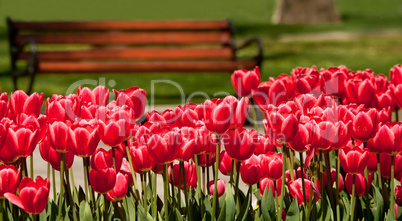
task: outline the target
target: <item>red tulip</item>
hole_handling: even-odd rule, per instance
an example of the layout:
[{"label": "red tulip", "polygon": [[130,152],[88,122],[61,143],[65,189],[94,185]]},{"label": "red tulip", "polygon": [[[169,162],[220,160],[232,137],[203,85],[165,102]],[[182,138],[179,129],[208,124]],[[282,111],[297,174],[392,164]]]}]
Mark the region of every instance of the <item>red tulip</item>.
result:
[{"label": "red tulip", "polygon": [[121,173],[118,173],[116,177],[115,185],[111,191],[107,193],[107,200],[114,202],[120,201],[121,200],[126,196],[128,189],[128,176]]},{"label": "red tulip", "polygon": [[396,203],[398,206],[402,206],[402,185],[396,185],[395,188],[395,197],[396,199],[395,198]]},{"label": "red tulip", "polygon": [[[360,173],[355,175],[356,176],[355,181],[355,193],[357,196],[361,196],[365,195],[366,188],[366,184],[364,175]],[[346,176],[345,181],[346,188],[349,193],[352,194],[353,182],[353,175],[348,173]],[[367,183],[368,185],[367,191],[369,191],[370,190],[374,174],[369,174]]]},{"label": "red tulip", "polygon": [[250,95],[253,90],[257,88],[260,82],[260,74],[259,67],[255,67],[254,70],[250,71],[246,70],[235,70],[231,76],[231,81],[234,88],[237,94],[241,97],[246,97]]},{"label": "red tulip", "polygon": [[[339,181],[338,190],[340,194],[344,188],[344,180],[341,174],[339,173],[338,179]],[[331,188],[336,182],[336,170],[333,168],[331,168]],[[328,180],[327,173],[325,170],[323,173],[323,179],[324,187],[326,187],[328,183]],[[321,188],[320,181],[321,180],[317,179],[317,186],[319,191],[321,192]]]},{"label": "red tulip", "polygon": [[47,119],[49,123],[53,123],[55,121],[74,121],[77,116],[79,116],[78,110],[79,111],[80,110],[79,99],[78,95],[71,95],[64,97],[60,95],[53,95],[51,100],[49,97],[46,101],[47,105],[46,112]]},{"label": "red tulip", "polygon": [[[185,175],[186,187],[188,189],[194,189],[197,185],[197,180],[196,167],[194,163],[192,163],[184,162],[184,171]],[[180,164],[174,164],[172,170],[172,166],[168,168],[169,182],[173,184],[174,186],[179,187],[184,190],[184,183],[183,174],[180,174]],[[170,178],[173,176],[173,180]],[[174,172],[173,173],[173,175],[170,173]]]},{"label": "red tulip", "polygon": [[233,159],[238,161],[242,161],[246,160],[252,156],[258,140],[258,133],[254,130],[248,131],[244,129],[234,129],[236,130],[231,130],[222,135],[221,139],[225,147],[227,154]]},{"label": "red tulip", "polygon": [[10,111],[13,118],[17,117],[19,114],[24,113],[28,115],[38,116],[40,112],[40,109],[43,103],[44,99],[44,95],[42,92],[40,95],[36,92],[28,96],[25,92],[21,90],[18,90],[13,93],[11,93],[10,98]]},{"label": "red tulip", "polygon": [[26,115],[24,112],[17,117],[16,121],[19,127],[24,127],[31,130],[33,132],[37,130],[38,130],[39,133],[38,142],[39,143],[43,140],[47,133],[47,129],[48,129],[46,120],[46,116],[41,114],[37,117],[32,115]]},{"label": "red tulip", "polygon": [[397,85],[402,84],[402,67],[399,63],[398,65],[395,65],[392,69],[391,67],[390,74],[390,80],[392,84]]},{"label": "red tulip", "polygon": [[348,173],[352,174],[356,174],[364,172],[364,170],[368,163],[369,157],[368,152],[361,153],[357,150],[353,150],[349,151],[346,155],[344,150],[341,150],[339,154],[342,168]]},{"label": "red tulip", "polygon": [[375,89],[373,83],[368,79],[363,80],[354,78],[355,79],[349,79],[346,84],[346,92],[347,100],[351,103],[362,104],[366,105],[370,104],[371,100],[374,95]]},{"label": "red tulip", "polygon": [[299,124],[298,126],[298,130],[294,138],[289,144],[290,148],[298,152],[304,152],[308,150],[309,149],[310,139],[310,133],[308,129],[307,129],[305,125]]},{"label": "red tulip", "polygon": [[[200,155],[196,155],[192,158],[198,157],[198,163],[200,167],[209,167],[213,165],[216,161],[215,161],[216,159],[215,154],[202,154]],[[207,161],[208,159],[208,163]]]},{"label": "red tulip", "polygon": [[254,155],[252,155],[248,160],[242,161],[240,169],[240,173],[242,180],[245,184],[252,185],[258,183],[263,177],[261,169],[261,158]]},{"label": "red tulip", "polygon": [[235,166],[233,165],[232,164],[232,160],[225,150],[224,150],[220,153],[219,158],[219,170],[223,175],[230,176],[232,171],[232,166]]},{"label": "red tulip", "polygon": [[345,95],[345,86],[347,78],[348,71],[345,66],[342,66],[338,67],[331,67],[326,70],[322,73],[322,77],[321,86],[322,89],[326,95],[332,95],[338,97],[344,97]]},{"label": "red tulip", "polygon": [[335,131],[335,136],[331,146],[334,149],[341,149],[346,146],[349,141],[350,141],[351,135],[351,126],[352,122],[350,120],[346,125],[344,122],[340,121],[336,123],[335,126],[337,129],[336,133]]},{"label": "red tulip", "polygon": [[134,185],[133,179],[131,171],[130,164],[127,160],[123,159],[122,164],[120,169],[120,173],[125,174],[123,175],[127,175],[128,179],[128,186],[131,187]]},{"label": "red tulip", "polygon": [[[265,191],[267,191],[267,195],[269,193],[269,189],[266,188],[271,188],[271,190],[274,198],[275,197],[279,197],[281,194],[281,187],[282,179],[280,178],[279,180],[275,181],[272,180],[267,178],[265,178],[261,180],[259,184],[260,186],[260,193],[263,197]],[[277,193],[274,192],[277,191]],[[275,184],[276,182],[276,186]]]},{"label": "red tulip", "polygon": [[155,165],[153,158],[150,155],[147,146],[142,145],[136,146],[135,145],[130,147],[130,153],[134,170],[136,172],[142,174],[152,169]]},{"label": "red tulip", "polygon": [[231,124],[230,129],[241,128],[243,127],[245,121],[248,114],[249,104],[249,99],[246,97],[241,98],[240,101],[236,98],[233,96],[226,96],[223,101],[225,102],[226,101],[229,105],[233,107],[233,114],[231,117]]},{"label": "red tulip", "polygon": [[177,119],[177,124],[178,124],[183,127],[195,127],[198,120],[199,120],[199,116],[197,112],[195,110],[188,108],[187,108],[183,110],[178,107],[177,109],[176,107],[176,113],[179,117]]},{"label": "red tulip", "polygon": [[376,108],[380,110],[384,108],[388,108],[389,107],[392,109],[396,108],[395,107],[395,103],[394,98],[392,94],[391,90],[387,90],[383,92],[381,91],[376,92],[374,98],[373,96],[372,104],[371,106]]},{"label": "red tulip", "polygon": [[68,152],[68,141],[69,125],[68,125],[64,122],[60,121],[56,121],[51,124],[48,125],[48,138],[52,146],[59,152],[64,153]]},{"label": "red tulip", "polygon": [[[292,197],[293,198],[297,197],[297,201],[299,205],[306,205],[310,202],[304,202],[302,186],[302,182],[304,181],[305,185],[306,199],[308,200],[310,199],[310,193],[311,191],[316,197],[316,201],[321,198],[320,192],[319,191],[315,185],[314,183],[307,179],[303,179],[299,178],[294,181],[291,181],[289,184],[289,191]],[[313,197],[311,197],[311,198],[315,198]]]},{"label": "red tulip", "polygon": [[145,115],[147,119],[147,121],[152,123],[154,124],[158,124],[162,125],[171,124],[173,125],[178,118],[178,116],[172,110],[168,109],[162,113],[162,114],[154,110],[150,112],[146,112]]},{"label": "red tulip", "polygon": [[78,96],[81,98],[81,104],[82,104],[88,107],[94,105],[102,106],[106,106],[108,102],[109,98],[109,89],[108,89],[104,86],[98,86],[92,90],[86,87],[82,88],[80,85],[77,91]]},{"label": "red tulip", "polygon": [[16,193],[17,188],[20,181],[20,171],[19,169],[17,170],[14,165],[7,165],[3,164],[1,165],[0,166],[0,199],[3,199],[5,193]]},{"label": "red tulip", "polygon": [[[217,182],[217,191],[218,197],[221,197],[225,192],[225,181],[220,179],[218,179]],[[214,195],[214,180],[210,180],[208,184],[209,188],[209,193],[210,195]]]},{"label": "red tulip", "polygon": [[0,94],[0,119],[2,119],[7,116],[9,110],[8,95],[7,93],[4,93]]},{"label": "red tulip", "polygon": [[235,112],[233,104],[232,107],[227,101],[221,100],[216,100],[216,103],[212,102],[214,101],[207,100],[204,103],[204,119],[205,125],[207,129],[214,133],[218,134],[222,134],[226,132],[231,126],[233,116]]},{"label": "red tulip", "polygon": [[270,153],[263,157],[261,161],[261,167],[263,174],[265,177],[275,181],[282,177],[282,169],[283,165],[282,158],[282,154],[280,153]]},{"label": "red tulip", "polygon": [[380,123],[386,123],[391,122],[392,114],[393,108],[392,110],[389,106],[388,108],[385,108],[379,111],[378,110],[378,115],[377,122]]},{"label": "red tulip", "polygon": [[17,206],[23,209],[25,212],[33,214],[39,214],[43,212],[46,207],[48,203],[48,199],[49,193],[50,183],[48,179],[44,179],[38,175],[34,182],[31,178],[25,177],[22,179],[19,185],[19,197],[13,193],[5,193],[5,197],[12,203]]},{"label": "red tulip", "polygon": [[97,147],[100,141],[99,133],[96,126],[92,123],[86,123],[88,124],[74,125],[68,130],[67,144],[68,142],[68,151],[72,152],[74,155],[82,157],[88,157],[92,155]]},{"label": "red tulip", "polygon": [[93,189],[95,191],[102,194],[108,193],[110,191],[114,188],[116,181],[116,171],[113,166],[109,168],[99,169],[100,170],[91,169],[89,175],[89,182]]},{"label": "red tulip", "polygon": [[275,152],[276,148],[273,143],[271,138],[268,136],[264,136],[260,134],[258,134],[257,143],[254,150],[254,154],[256,155],[265,154],[269,152]]},{"label": "red tulip", "polygon": [[[94,153],[91,157],[90,161],[91,167],[92,168],[96,170],[100,170],[109,168],[114,167],[113,161],[113,157],[112,148],[107,151],[105,149],[101,148],[97,148]],[[117,150],[119,149],[115,149],[115,160],[117,169],[115,168],[117,172],[120,170],[122,163],[123,159],[122,154]]]},{"label": "red tulip", "polygon": [[182,143],[180,147],[180,150],[177,156],[177,160],[182,161],[187,161],[193,157],[195,152],[196,141],[197,133],[195,129],[191,127],[183,127],[181,128],[182,138]]},{"label": "red tulip", "polygon": [[[391,156],[387,154],[383,153],[381,153],[380,156],[380,164],[381,176],[386,178],[389,179],[391,178]],[[402,177],[402,155],[399,154],[395,156],[394,169],[394,175],[395,179],[400,180]]]},{"label": "red tulip", "polygon": [[101,121],[99,121],[99,134],[100,138],[105,145],[112,147],[116,147],[122,143],[125,139],[126,138],[126,134],[125,132],[126,130],[129,126],[128,122],[122,119],[116,122],[112,121],[107,124]]},{"label": "red tulip", "polygon": [[216,150],[217,141],[217,137],[216,134],[211,133],[205,126],[203,126],[198,129],[197,130],[197,135],[194,150],[194,154],[214,154]]},{"label": "red tulip", "polygon": [[177,130],[173,130],[163,134],[155,134],[149,139],[147,143],[148,151],[149,153],[156,163],[163,164],[165,164],[173,162],[176,158],[180,150],[180,148],[182,140],[181,134]]},{"label": "red tulip", "polygon": [[273,112],[266,114],[270,128],[271,128],[277,141],[281,143],[287,143],[291,142],[294,138],[298,130],[298,125],[299,123],[297,117],[293,114],[283,115],[279,113]]},{"label": "red tulip", "polygon": [[378,131],[373,140],[373,145],[369,145],[369,148],[371,152],[375,153],[379,153],[381,152],[394,156],[400,153],[402,153],[402,139],[401,141],[402,135],[402,125],[401,123],[397,123],[393,125],[388,125],[386,124],[381,126]]},{"label": "red tulip", "polygon": [[[60,171],[61,158],[61,154],[51,145],[48,138],[45,138],[41,144],[40,142],[39,148],[41,156],[45,161],[50,163],[52,167],[53,168],[58,171]],[[66,152],[65,154],[66,164],[67,169],[68,169],[72,166],[74,159],[74,154],[70,152]]]},{"label": "red tulip", "polygon": [[354,139],[359,141],[366,142],[374,137],[376,133],[377,123],[377,113],[376,109],[370,109],[369,111],[365,112],[359,112],[355,117],[353,120],[352,127],[352,135]]},{"label": "red tulip", "polygon": [[391,84],[390,86],[391,92],[393,96],[393,98],[395,102],[398,106],[400,108],[402,108],[402,84],[396,84],[398,85]]},{"label": "red tulip", "polygon": [[22,127],[19,128],[17,127],[14,128],[10,126],[5,133],[5,138],[4,145],[0,152],[0,160],[6,163],[12,163],[22,157],[26,157],[32,154],[36,146],[39,141],[39,130],[32,131],[29,129]]},{"label": "red tulip", "polygon": [[302,94],[311,93],[316,94],[321,93],[320,88],[320,74],[317,70],[315,66],[314,66],[310,68],[304,68],[298,67],[292,70],[292,76],[294,77],[295,81],[296,88],[298,92],[298,93]]},{"label": "red tulip", "polygon": [[130,87],[130,88],[126,90],[122,90],[118,91],[114,90],[114,92],[116,95],[116,104],[119,106],[126,105],[133,109],[135,114],[134,119],[138,119],[142,117],[144,114],[146,103],[146,91],[137,87]]}]

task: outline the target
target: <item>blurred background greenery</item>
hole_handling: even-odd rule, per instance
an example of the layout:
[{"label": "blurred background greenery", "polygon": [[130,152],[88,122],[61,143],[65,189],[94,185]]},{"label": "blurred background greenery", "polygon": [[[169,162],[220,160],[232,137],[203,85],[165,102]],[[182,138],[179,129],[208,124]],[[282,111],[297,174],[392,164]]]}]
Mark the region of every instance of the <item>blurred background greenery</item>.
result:
[{"label": "blurred background greenery", "polygon": [[[388,74],[390,67],[402,62],[402,0],[336,0],[336,5],[341,16],[342,22],[335,24],[303,25],[272,25],[271,18],[275,4],[275,0],[210,0],[196,1],[170,0],[166,2],[154,1],[139,1],[125,0],[113,1],[101,0],[97,1],[83,0],[56,1],[52,0],[0,0],[0,87],[2,92],[12,92],[11,78],[7,75],[9,71],[9,54],[7,40],[7,30],[5,20],[7,16],[17,20],[45,21],[50,20],[159,20],[182,19],[200,20],[231,19],[235,27],[235,37],[238,44],[250,37],[258,37],[263,41],[264,51],[264,59],[261,69],[261,81],[267,80],[282,73],[290,73],[292,69],[298,66],[307,67],[315,65],[319,68],[327,68],[333,66],[345,65],[352,70],[358,70],[370,68],[376,73]],[[180,91],[173,86],[166,84],[157,84],[155,90],[151,92],[151,79],[165,79],[177,82],[183,89],[187,96],[194,92],[204,92],[210,97],[216,97],[218,92],[234,93],[230,80],[229,74],[185,74],[171,74],[115,74],[89,75],[85,74],[63,75],[38,75],[35,82],[34,91],[44,92],[47,97],[54,93],[65,94],[70,85],[82,79],[90,79],[97,80],[101,77],[105,77],[106,86],[117,89],[127,88],[131,86],[136,86],[146,89],[149,95],[153,94],[156,103],[180,103]],[[240,56],[252,56],[255,52],[252,48],[245,51]],[[196,95],[191,101],[200,102],[205,98]],[[116,84],[108,84],[112,79]],[[22,84],[28,82],[23,80]]]}]

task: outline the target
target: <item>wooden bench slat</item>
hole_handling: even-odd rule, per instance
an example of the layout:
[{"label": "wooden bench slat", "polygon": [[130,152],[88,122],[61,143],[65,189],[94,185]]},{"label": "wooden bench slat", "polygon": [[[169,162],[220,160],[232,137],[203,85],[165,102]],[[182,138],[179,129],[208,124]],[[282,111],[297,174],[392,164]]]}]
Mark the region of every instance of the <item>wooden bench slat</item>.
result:
[{"label": "wooden bench slat", "polygon": [[35,39],[36,44],[85,44],[102,45],[109,44],[114,45],[125,44],[123,45],[132,44],[197,44],[207,43],[214,44],[229,44],[231,40],[231,35],[227,32],[214,32],[210,33],[206,32],[198,33],[170,32],[165,33],[161,32],[155,33],[107,33],[63,34],[19,35],[15,37],[16,44],[24,44],[29,38]]},{"label": "wooden bench slat", "polygon": [[189,73],[194,72],[231,72],[237,69],[253,69],[258,64],[254,61],[246,60],[248,61],[211,61],[167,62],[128,62],[124,63],[120,62],[109,63],[105,62],[101,63],[102,62],[40,62],[38,68],[38,73],[120,73],[153,72],[185,72]]},{"label": "wooden bench slat", "polygon": [[[86,60],[104,60],[127,59],[142,59],[144,60],[149,59],[153,60],[160,59],[170,60],[179,59],[183,60],[198,59],[224,59],[228,60],[233,58],[233,52],[231,47],[225,47],[221,48],[134,48],[112,49],[100,49],[78,50],[54,51],[41,51],[37,53],[38,59],[41,61],[63,61]],[[24,52],[19,55],[18,59],[26,59],[32,54],[29,52]]]},{"label": "wooden bench slat", "polygon": [[39,22],[13,21],[13,25],[16,30],[37,30],[46,31],[44,30],[53,31],[91,31],[114,30],[221,30],[230,28],[230,23],[225,20],[220,21],[93,21],[95,22],[89,21],[84,22],[78,21],[77,22],[71,21]]}]

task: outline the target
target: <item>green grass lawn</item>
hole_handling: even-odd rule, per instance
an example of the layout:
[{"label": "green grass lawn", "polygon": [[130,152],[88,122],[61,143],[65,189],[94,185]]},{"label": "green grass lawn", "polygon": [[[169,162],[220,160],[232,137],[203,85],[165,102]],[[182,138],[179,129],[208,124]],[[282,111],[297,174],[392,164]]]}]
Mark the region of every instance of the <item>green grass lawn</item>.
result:
[{"label": "green grass lawn", "polygon": [[[277,37],[284,34],[296,36],[301,33],[338,31],[363,33],[379,30],[402,30],[402,0],[389,0],[385,1],[377,0],[338,0],[337,5],[342,17],[342,23],[333,25],[271,25],[270,20],[274,5],[274,0],[251,0],[245,1],[235,0],[206,0],[198,2],[173,0],[162,4],[152,1],[138,1],[122,0],[117,3],[113,1],[98,1],[80,0],[63,1],[43,0],[39,1],[21,0],[17,1],[7,0],[0,1],[0,21],[5,21],[5,17],[9,16],[16,19],[33,20],[140,20],[187,19],[199,19],[206,20],[231,18],[235,24],[236,36],[238,42],[250,36],[258,36],[263,40],[265,52],[264,61],[262,67],[262,79],[267,80],[269,76],[276,76],[282,73],[288,73],[297,66],[313,66],[328,68],[332,66],[345,65],[353,70],[371,68],[377,73],[387,74],[392,66],[398,63],[402,63],[402,36],[396,37],[367,37],[349,40],[315,41],[303,41],[281,42]],[[150,98],[152,93],[157,103],[172,103],[180,102],[179,91],[173,84],[161,83],[152,84],[152,80],[164,79],[176,82],[180,85],[187,96],[195,92],[199,92],[190,100],[197,102],[204,100],[203,96],[222,96],[226,93],[234,93],[230,80],[229,74],[176,74],[155,74],[81,75],[41,75],[37,77],[34,89],[44,92],[47,97],[54,93],[65,94],[70,89],[74,89],[77,83],[92,87],[93,82],[103,81],[108,87],[117,89],[126,88],[135,85],[147,90]],[[0,73],[6,73],[9,68],[8,48],[7,44],[5,22],[0,22]],[[4,75],[0,80],[0,87],[3,91],[12,92],[11,79]],[[248,56],[253,54],[254,50],[248,50],[241,55]]]}]

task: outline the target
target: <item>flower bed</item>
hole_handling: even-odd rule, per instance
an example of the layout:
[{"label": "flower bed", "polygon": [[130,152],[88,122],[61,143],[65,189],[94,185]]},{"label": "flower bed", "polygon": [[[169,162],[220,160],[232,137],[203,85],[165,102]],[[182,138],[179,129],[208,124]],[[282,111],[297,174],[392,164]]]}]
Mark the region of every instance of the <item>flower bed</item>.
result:
[{"label": "flower bed", "polygon": [[[376,75],[370,70],[352,72],[343,66],[318,70],[314,68],[295,68],[290,75],[283,75],[261,83],[258,67],[252,71],[238,70],[231,75],[232,83],[240,99],[230,96],[220,99],[205,100],[202,104],[189,103],[161,113],[154,111],[146,113],[147,122],[142,125],[136,123],[144,114],[147,92],[136,87],[114,92],[117,98],[109,102],[109,89],[99,86],[92,90],[80,87],[76,93],[65,96],[54,95],[46,100],[46,115],[39,114],[45,95],[36,93],[28,95],[21,91],[0,94],[0,216],[4,219],[79,220],[108,220],[116,218],[123,220],[279,220],[285,218],[291,220],[351,220],[360,219],[373,220],[396,219],[401,215],[402,193],[400,183],[402,176],[402,123],[391,119],[394,111],[402,107],[402,65],[396,65],[390,71],[390,81],[383,75]],[[51,166],[53,173],[46,178],[34,177],[32,166],[27,168],[27,162],[38,145],[43,159]],[[248,130],[243,127],[249,109],[259,107],[265,114],[264,131]],[[82,158],[85,183],[82,187],[75,186],[70,171],[75,155]],[[159,180],[163,179],[164,195],[158,197],[156,189]],[[58,193],[55,186],[55,170],[60,171],[60,185]],[[240,180],[249,187],[245,194],[239,188]],[[101,142],[112,148],[106,150],[97,146]],[[229,176],[229,183],[222,180],[223,176]],[[53,199],[49,199],[49,191],[53,191]]]}]

